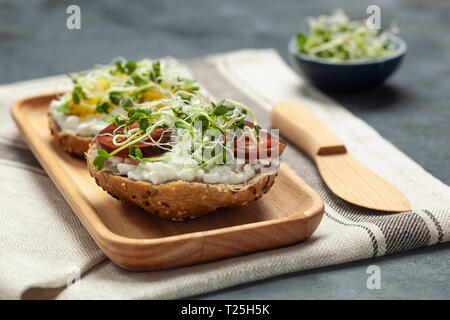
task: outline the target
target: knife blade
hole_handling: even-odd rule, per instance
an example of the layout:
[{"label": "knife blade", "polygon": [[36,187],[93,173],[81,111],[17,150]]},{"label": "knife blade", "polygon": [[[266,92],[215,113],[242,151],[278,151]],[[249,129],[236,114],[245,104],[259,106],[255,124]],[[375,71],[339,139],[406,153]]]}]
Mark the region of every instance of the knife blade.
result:
[{"label": "knife blade", "polygon": [[375,210],[390,212],[407,212],[412,210],[407,198],[395,187],[390,183],[370,170],[348,153],[344,144],[309,110],[293,102],[278,102],[272,110],[271,117],[273,126],[279,129],[281,134],[301,149],[314,161],[323,180],[331,191],[337,196],[352,204]]}]

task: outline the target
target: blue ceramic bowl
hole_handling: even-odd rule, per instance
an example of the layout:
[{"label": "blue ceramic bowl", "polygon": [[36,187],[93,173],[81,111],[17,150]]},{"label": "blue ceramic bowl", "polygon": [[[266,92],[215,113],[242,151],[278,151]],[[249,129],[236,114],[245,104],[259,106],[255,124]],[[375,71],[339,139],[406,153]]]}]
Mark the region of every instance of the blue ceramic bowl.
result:
[{"label": "blue ceramic bowl", "polygon": [[388,41],[394,44],[396,48],[389,56],[373,60],[367,60],[332,62],[322,58],[314,57],[298,52],[295,46],[295,36],[290,40],[288,47],[290,62],[298,72],[304,75],[315,85],[320,88],[328,90],[345,90],[345,91],[366,89],[380,84],[390,76],[398,67],[407,50],[407,44],[400,38],[391,34]]}]

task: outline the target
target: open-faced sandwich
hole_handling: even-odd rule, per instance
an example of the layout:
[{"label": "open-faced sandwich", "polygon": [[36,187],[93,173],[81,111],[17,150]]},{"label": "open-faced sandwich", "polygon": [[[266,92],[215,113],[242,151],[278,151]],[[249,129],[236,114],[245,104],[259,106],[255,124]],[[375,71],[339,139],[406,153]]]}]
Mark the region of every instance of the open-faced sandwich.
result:
[{"label": "open-faced sandwich", "polygon": [[145,59],[137,62],[121,60],[112,65],[102,66],[90,71],[71,75],[74,86],[73,90],[52,101],[50,105],[49,122],[51,133],[57,140],[64,150],[76,156],[83,156],[94,136],[108,124],[110,117],[119,114],[126,114],[126,108],[138,103],[158,100],[166,96],[171,96],[177,92],[192,93],[199,89],[194,80],[181,75],[173,64]]},{"label": "open-faced sandwich", "polygon": [[113,196],[127,203],[132,203],[141,207],[147,211],[174,220],[183,220],[196,217],[221,207],[233,207],[244,206],[257,200],[272,187],[277,174],[279,157],[284,150],[286,144],[257,125],[255,117],[249,108],[235,101],[224,99],[214,102],[199,94],[192,94],[185,92],[184,96],[177,95],[157,101],[140,104],[133,107],[125,107],[126,115],[118,114],[112,117],[112,123],[100,132],[92,142],[86,155],[89,170],[98,185]]}]

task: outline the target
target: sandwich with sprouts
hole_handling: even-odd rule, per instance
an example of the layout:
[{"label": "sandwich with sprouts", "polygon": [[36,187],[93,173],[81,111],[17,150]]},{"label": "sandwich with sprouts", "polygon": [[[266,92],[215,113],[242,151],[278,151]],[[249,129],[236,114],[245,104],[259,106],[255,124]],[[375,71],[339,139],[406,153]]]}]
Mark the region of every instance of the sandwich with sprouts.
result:
[{"label": "sandwich with sprouts", "polygon": [[108,123],[111,118],[119,114],[126,115],[126,109],[138,103],[157,101],[166,96],[171,96],[181,93],[193,93],[199,90],[194,80],[184,76],[178,72],[173,62],[162,62],[145,59],[135,62],[122,59],[111,65],[100,66],[90,71],[70,75],[73,83],[73,88],[71,92],[67,92],[51,102],[49,114],[49,123],[50,131],[64,150],[75,156],[82,157],[87,150],[91,141]]},{"label": "sandwich with sprouts", "polygon": [[151,213],[173,220],[183,220],[194,218],[222,207],[235,207],[244,206],[258,200],[263,194],[268,192],[274,183],[278,168],[279,157],[283,152],[286,144],[273,133],[260,127],[253,113],[247,106],[229,99],[211,100],[203,95],[184,92],[180,94],[124,108],[126,112],[113,115],[109,126],[100,131],[90,145],[86,155],[89,170],[98,185],[114,197],[126,203],[131,203],[141,207]]}]

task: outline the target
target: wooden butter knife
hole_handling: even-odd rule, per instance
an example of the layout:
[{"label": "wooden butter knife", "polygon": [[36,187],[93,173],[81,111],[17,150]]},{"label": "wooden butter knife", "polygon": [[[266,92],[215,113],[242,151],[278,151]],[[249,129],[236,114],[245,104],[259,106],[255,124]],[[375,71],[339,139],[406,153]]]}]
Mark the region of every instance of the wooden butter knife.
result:
[{"label": "wooden butter knife", "polygon": [[279,129],[281,134],[305,152],[316,164],[323,180],[334,194],[352,204],[371,209],[390,212],[406,212],[411,211],[410,203],[400,191],[388,182],[367,168],[348,153],[344,144],[309,110],[295,103],[289,102],[279,102],[274,107],[271,114],[272,125]]}]

